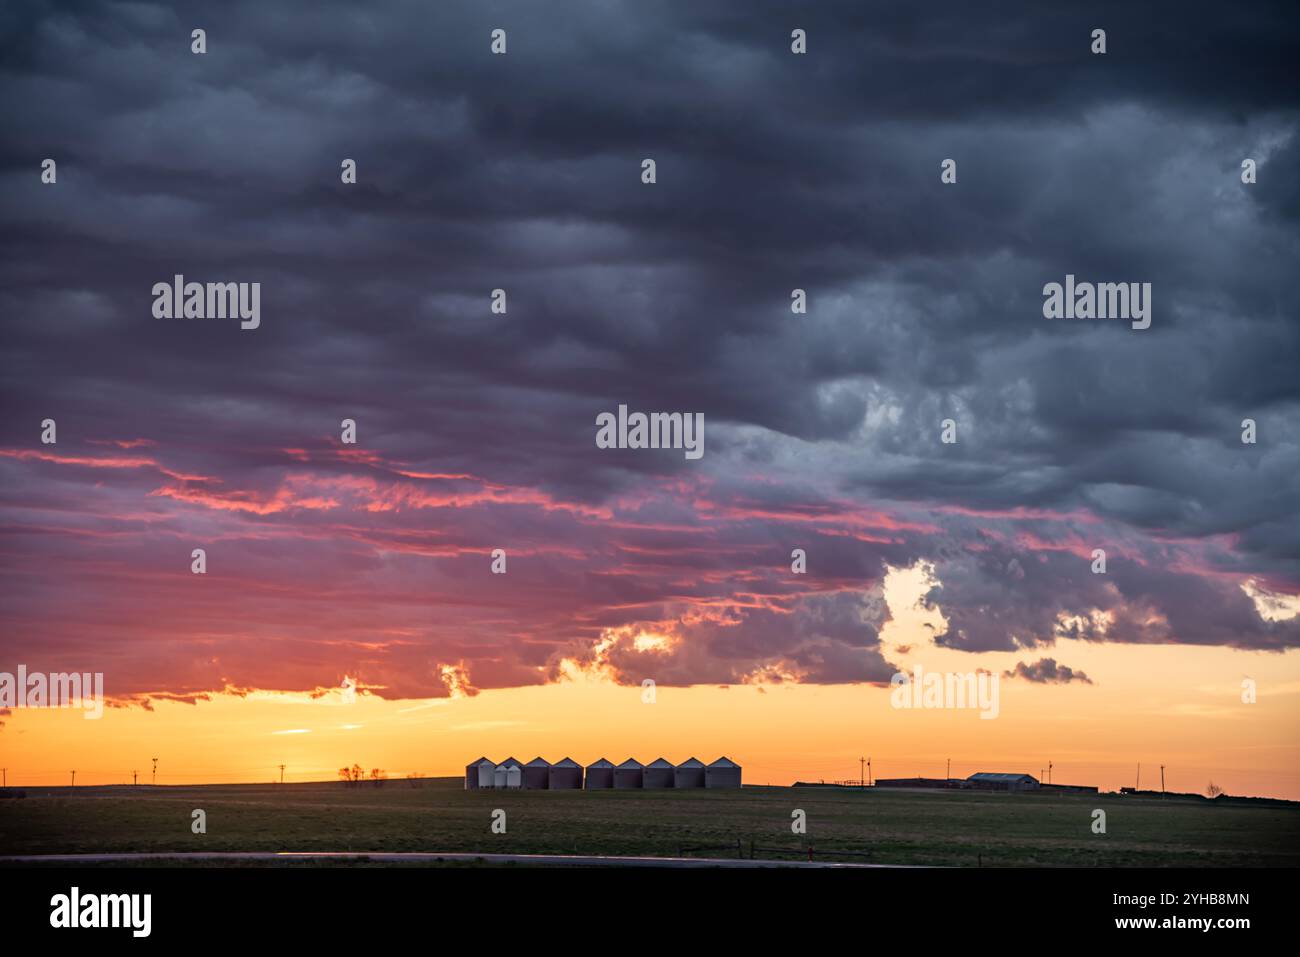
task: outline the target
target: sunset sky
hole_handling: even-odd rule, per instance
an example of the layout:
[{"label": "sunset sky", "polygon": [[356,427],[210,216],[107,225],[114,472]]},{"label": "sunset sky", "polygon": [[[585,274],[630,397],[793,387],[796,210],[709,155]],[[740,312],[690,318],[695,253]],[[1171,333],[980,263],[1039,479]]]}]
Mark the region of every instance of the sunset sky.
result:
[{"label": "sunset sky", "polygon": [[[0,18],[4,256],[0,268],[0,671],[103,672],[110,706],[98,722],[71,711],[0,712],[0,761],[14,785],[124,783],[159,757],[159,783],[265,781],[327,779],[354,762],[400,775],[460,773],[472,758],[735,758],[751,784],[854,778],[867,755],[878,777],[1045,769],[1065,783],[1158,786],[1161,763],[1170,789],[1300,797],[1300,323],[1292,290],[1300,255],[1300,96],[1283,56],[1298,28],[1278,4],[1238,17],[1219,4],[1167,18],[1117,3],[1002,22],[962,4],[903,5],[752,3],[741,16],[694,3],[385,3],[302,2],[291,18],[248,0],[210,9],[184,4],[5,5]],[[1042,318],[1042,287],[1065,278],[1153,284],[1153,325]],[[916,668],[1001,675],[1001,714],[891,708],[890,676]],[[260,282],[261,323],[153,318],[151,287],[178,274],[197,282]],[[597,448],[596,417],[618,409],[704,414],[706,454]],[[1089,54],[1090,30],[1107,28],[1109,53]],[[492,56],[489,33],[508,30],[508,54]],[[793,28],[808,30],[808,54],[790,54]],[[207,29],[207,54],[189,52],[193,28]],[[958,182],[940,183],[940,162],[957,159]],[[793,288],[807,289],[807,315],[791,313]],[[357,160],[357,184],[339,182],[344,158]],[[192,549],[206,550],[207,574],[191,574]],[[45,157],[58,160],[57,183],[40,182]],[[507,313],[490,312],[494,288],[508,291]],[[340,442],[344,418],[357,421],[356,445]],[[1246,157],[1258,161],[1258,183],[1240,181]],[[640,181],[645,157],[657,160],[657,183]],[[1241,443],[1243,418],[1257,422],[1257,443]],[[41,443],[42,420],[57,422],[57,443]]]}]

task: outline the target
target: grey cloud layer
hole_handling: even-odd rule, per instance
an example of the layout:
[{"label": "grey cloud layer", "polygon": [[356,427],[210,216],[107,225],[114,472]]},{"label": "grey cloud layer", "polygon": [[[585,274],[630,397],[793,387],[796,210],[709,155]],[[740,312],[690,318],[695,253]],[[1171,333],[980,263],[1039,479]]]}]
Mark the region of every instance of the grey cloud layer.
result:
[{"label": "grey cloud layer", "polygon": [[[930,515],[943,529],[832,558],[873,587],[886,563],[934,562],[951,645],[980,650],[1037,646],[1060,634],[1058,615],[1113,610],[1110,630],[1077,637],[1288,647],[1299,641],[1296,622],[1264,622],[1228,575],[1257,577],[1278,589],[1300,591],[1300,323],[1293,291],[1300,258],[1300,92],[1287,70],[1300,50],[1300,20],[1286,4],[1197,4],[1145,11],[1120,2],[1072,12],[1028,4],[730,4],[444,4],[9,4],[0,16],[3,223],[3,445],[29,446],[33,422],[52,414],[68,436],[148,435],[192,463],[253,489],[275,482],[256,449],[303,446],[355,415],[366,446],[418,467],[459,470],[593,504],[688,470],[681,460],[592,451],[593,416],[616,405],[704,412],[710,432],[703,475],[778,512],[830,494],[876,507],[1089,512],[1130,557],[1098,580],[1077,553],[1031,555],[1000,522]],[[748,616],[749,648],[697,628],[682,675],[725,681],[731,664],[798,660],[803,674],[878,680],[882,663],[823,649],[831,610],[809,607],[779,642],[780,617]],[[262,281],[264,322],[258,331],[151,319],[147,290],[178,272],[195,279]],[[1043,320],[1040,288],[1070,272],[1084,279],[1153,282],[1153,328]],[[59,186],[41,187],[35,172],[44,156],[59,158]],[[1237,175],[1242,157],[1260,160],[1259,184],[1245,188]],[[790,56],[789,29],[808,29],[810,54]],[[509,55],[488,55],[488,32],[509,30]],[[810,315],[790,315],[789,290],[808,289]],[[487,294],[507,287],[509,315],[489,315]],[[1110,53],[1088,55],[1088,32],[1107,28]],[[939,445],[938,422],[958,419],[958,445]],[[659,184],[639,184],[641,157],[657,158]],[[1245,416],[1260,422],[1257,447],[1237,441]],[[343,157],[359,161],[359,185],[338,183]],[[210,53],[190,55],[189,30],[206,28]],[[958,159],[958,185],[939,184],[939,162]]]}]

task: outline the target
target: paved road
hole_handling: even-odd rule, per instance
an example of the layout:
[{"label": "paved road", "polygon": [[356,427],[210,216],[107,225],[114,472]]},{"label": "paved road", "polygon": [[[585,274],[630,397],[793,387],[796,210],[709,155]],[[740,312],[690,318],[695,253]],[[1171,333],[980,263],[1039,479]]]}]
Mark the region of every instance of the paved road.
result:
[{"label": "paved road", "polygon": [[187,860],[206,861],[362,860],[373,862],[482,862],[492,864],[510,863],[553,866],[604,866],[670,868],[723,868],[740,869],[759,868],[874,869],[898,867],[903,865],[889,865],[790,860],[755,860],[727,858],[641,857],[475,853],[401,852],[177,852],[173,853],[115,853],[0,856],[0,864],[43,863],[83,864]]}]

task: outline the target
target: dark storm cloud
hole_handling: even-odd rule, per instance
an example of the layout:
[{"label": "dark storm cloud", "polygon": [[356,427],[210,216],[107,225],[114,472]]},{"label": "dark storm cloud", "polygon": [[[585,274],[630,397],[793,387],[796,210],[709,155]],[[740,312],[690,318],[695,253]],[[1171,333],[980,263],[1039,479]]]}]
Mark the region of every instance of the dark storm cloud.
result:
[{"label": "dark storm cloud", "polygon": [[[3,458],[9,570],[74,556],[50,531],[75,513],[97,546],[95,578],[111,606],[114,565],[163,574],[158,548],[179,549],[199,534],[240,539],[241,575],[303,587],[338,568],[364,568],[387,598],[370,608],[403,636],[424,634],[399,592],[421,579],[389,556],[395,546],[456,555],[512,541],[557,558],[515,600],[504,635],[480,593],[432,643],[483,687],[535,681],[578,641],[582,657],[605,628],[676,621],[671,651],[609,646],[603,662],[620,674],[651,653],[674,680],[875,680],[889,669],[874,648],[881,617],[852,610],[892,566],[933,563],[950,645],[975,650],[1029,648],[1063,638],[1294,647],[1297,620],[1264,621],[1239,583],[1300,591],[1300,327],[1296,307],[1300,90],[1292,80],[1300,21],[1286,4],[1194,5],[857,4],[410,3],[8,3],[0,14],[0,100],[9,128],[0,149],[3,449],[30,450],[41,419],[58,419],[61,454],[86,454],[92,439],[149,438],[158,465],[125,469]],[[705,462],[594,449],[594,417],[624,401],[633,408],[704,412],[709,427]],[[262,282],[262,327],[152,319],[150,287],[174,276]],[[1041,287],[1064,277],[1153,283],[1153,326],[1043,320]],[[278,660],[301,660],[313,629],[269,592],[251,602],[243,628],[287,644]],[[744,568],[784,565],[798,543],[824,578],[802,599],[763,573],[760,591],[780,609],[744,607]],[[417,641],[391,650],[376,683],[416,693],[442,690]],[[178,592],[167,599],[246,670],[235,684],[271,681],[213,615]],[[25,626],[68,611],[68,627],[93,628],[95,586],[72,609],[51,585],[14,604]],[[382,465],[327,454],[346,415]],[[680,603],[730,600],[748,610],[698,622]],[[221,687],[221,669],[198,662],[175,690]],[[1124,554],[1104,578],[1087,571],[1091,548]],[[609,510],[608,542],[586,525],[579,508]],[[476,587],[449,571],[436,576],[447,596]],[[37,181],[45,156],[59,159],[57,187]],[[488,293],[506,287],[510,312],[489,314]],[[788,53],[792,28],[808,30],[809,54]],[[958,185],[939,183],[940,160],[958,159]],[[494,27],[508,29],[509,54],[488,53]],[[808,290],[809,314],[790,314],[791,288]],[[338,182],[343,157],[358,160],[358,185]],[[1108,30],[1108,54],[1088,53],[1092,28]],[[658,184],[639,183],[641,158],[658,160]],[[1238,164],[1258,159],[1259,183],[1243,187]],[[401,477],[401,472],[470,475],[456,483]],[[1258,420],[1259,444],[1238,441],[1244,417]],[[208,31],[208,54],[189,53],[192,28]],[[938,442],[943,418],[958,421],[957,445]],[[348,611],[348,629],[360,642],[367,614]],[[135,620],[123,606],[114,635]]]}]

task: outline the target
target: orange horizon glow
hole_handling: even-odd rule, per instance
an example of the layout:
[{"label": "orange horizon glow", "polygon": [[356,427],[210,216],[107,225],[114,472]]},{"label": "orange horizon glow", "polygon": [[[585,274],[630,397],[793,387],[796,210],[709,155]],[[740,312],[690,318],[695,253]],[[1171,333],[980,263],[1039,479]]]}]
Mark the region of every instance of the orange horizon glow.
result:
[{"label": "orange horizon glow", "polygon": [[[1300,799],[1300,751],[1293,731],[1300,726],[1300,667],[1294,654],[1168,645],[1117,645],[1064,640],[1056,650],[1093,682],[1046,685],[1002,678],[998,719],[982,720],[977,711],[893,709],[888,686],[781,683],[683,687],[657,686],[654,704],[642,703],[642,687],[616,684],[600,672],[567,665],[559,682],[421,700],[388,700],[362,692],[349,704],[338,690],[319,696],[257,691],[191,703],[157,700],[151,707],[106,708],[100,720],[86,720],[78,710],[13,709],[0,735],[9,786],[67,786],[74,768],[78,785],[131,784],[133,769],[145,785],[157,755],[159,785],[273,782],[285,763],[285,782],[336,781],[339,767],[383,768],[391,778],[459,776],[479,756],[613,761],[731,757],[743,766],[745,783],[781,785],[802,781],[858,780],[860,757],[870,757],[872,777],[944,777],[949,757],[955,779],[979,771],[1015,771],[1040,776],[1051,761],[1053,783],[1097,785],[1104,791],[1134,786],[1140,762],[1143,789],[1159,789],[1162,763],[1168,791],[1203,793],[1211,781],[1231,795]],[[923,579],[896,570],[885,588],[893,616],[881,637],[901,669],[1007,671],[1024,652],[971,654],[935,646],[925,626],[937,614],[916,605]],[[1244,675],[1258,682],[1257,703],[1240,701]],[[648,633],[637,638],[647,649],[661,647],[671,637]]]}]

